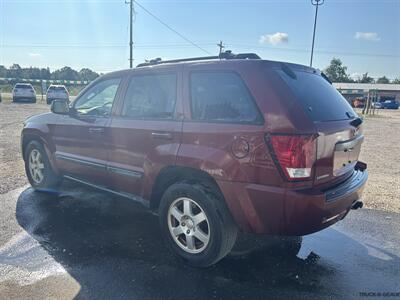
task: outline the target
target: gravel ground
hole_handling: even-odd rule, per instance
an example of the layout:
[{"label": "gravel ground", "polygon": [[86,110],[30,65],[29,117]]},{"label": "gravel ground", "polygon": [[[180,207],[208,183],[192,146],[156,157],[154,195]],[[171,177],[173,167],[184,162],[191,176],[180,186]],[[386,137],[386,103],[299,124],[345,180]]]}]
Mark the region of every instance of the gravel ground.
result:
[{"label": "gravel ground", "polygon": [[369,180],[364,191],[363,199],[365,200],[366,207],[386,211],[400,212],[400,118],[400,110],[380,110],[377,115],[367,117],[365,121],[364,133],[365,139],[362,149],[360,160],[368,163]]},{"label": "gravel ground", "polygon": [[49,110],[48,106],[44,104],[20,104],[0,103],[0,176],[0,194],[2,194],[22,186],[28,183],[25,174],[23,161],[21,156],[20,141],[20,134],[23,127],[23,121],[30,116],[44,112]]},{"label": "gravel ground", "polygon": [[[400,161],[399,157],[400,143],[400,110],[395,111],[383,110],[377,115],[367,117],[365,121],[364,133],[366,137],[361,154],[360,160],[368,163],[369,176],[369,181],[364,192],[364,199],[366,207],[386,211],[400,212]],[[12,104],[5,102],[0,103],[0,168],[1,172],[0,181],[0,194],[2,194],[27,184],[27,180],[24,173],[24,168],[20,150],[20,135],[23,121],[28,117],[35,114],[48,111],[48,106],[44,104]]]}]

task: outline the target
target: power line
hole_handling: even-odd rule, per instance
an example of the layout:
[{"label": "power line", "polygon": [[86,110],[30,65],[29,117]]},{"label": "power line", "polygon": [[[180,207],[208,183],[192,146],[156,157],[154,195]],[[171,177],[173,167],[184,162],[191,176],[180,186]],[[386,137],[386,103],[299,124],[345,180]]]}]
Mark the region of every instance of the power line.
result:
[{"label": "power line", "polygon": [[[108,44],[2,44],[1,47],[6,48],[79,48],[95,48],[99,49],[104,48],[124,48],[126,47],[125,43],[117,43],[113,44]],[[295,47],[275,47],[263,46],[255,44],[249,44],[237,42],[231,43],[224,44],[225,47],[244,49],[252,51],[256,50],[273,51],[303,52],[308,54],[309,50],[305,48]],[[349,52],[351,51],[329,50],[318,49],[314,51],[315,53],[338,55],[360,56],[371,57],[377,57],[400,58],[400,55],[385,53]],[[140,44],[136,43],[133,47],[139,49],[157,49],[162,48],[175,49],[193,47],[192,44],[177,43],[149,44]],[[216,44],[211,42],[209,43],[199,43],[196,45],[213,46]]]},{"label": "power line", "polygon": [[189,43],[202,51],[208,54],[212,54],[206,50],[195,43],[176,30],[174,29],[151,12],[142,5],[135,0],[130,0],[135,3],[143,10],[159,22],[167,28],[176,34]]}]

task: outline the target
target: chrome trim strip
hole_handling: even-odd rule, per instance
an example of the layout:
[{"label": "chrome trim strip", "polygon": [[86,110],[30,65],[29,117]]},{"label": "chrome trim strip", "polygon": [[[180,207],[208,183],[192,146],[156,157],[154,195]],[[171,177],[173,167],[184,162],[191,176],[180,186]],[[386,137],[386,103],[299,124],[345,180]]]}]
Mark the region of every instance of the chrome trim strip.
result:
[{"label": "chrome trim strip", "polygon": [[139,203],[148,208],[149,208],[150,203],[141,197],[128,193],[117,191],[98,185],[94,184],[78,178],[68,175],[64,175],[63,177],[70,180],[89,186],[96,189],[111,193],[134,201]]},{"label": "chrome trim strip", "polygon": [[335,146],[335,151],[350,151],[356,146],[364,141],[364,136],[362,135],[360,135],[355,138],[351,140],[347,141],[338,142]]},{"label": "chrome trim strip", "polygon": [[324,174],[319,176],[315,179],[320,180],[324,178],[329,177],[329,174]]},{"label": "chrome trim strip", "polygon": [[324,218],[322,222],[323,224],[331,221],[339,217],[339,216],[344,212],[340,213],[329,218]]},{"label": "chrome trim strip", "polygon": [[96,163],[85,160],[74,158],[59,154],[57,154],[55,155],[56,159],[59,159],[67,161],[73,162],[84,165],[100,169],[103,169],[105,172],[106,170],[106,165],[104,164]]},{"label": "chrome trim strip", "polygon": [[137,171],[133,171],[122,168],[108,166],[105,164],[98,163],[92,162],[85,160],[80,159],[67,156],[60,154],[55,154],[56,158],[59,159],[84,165],[91,167],[93,167],[105,171],[113,173],[130,177],[137,178],[139,179],[143,177],[143,173]]},{"label": "chrome trim strip", "polygon": [[133,171],[121,168],[115,167],[107,166],[107,171],[111,172],[116,174],[123,175],[136,178],[142,178],[143,174],[143,173],[135,171]]}]

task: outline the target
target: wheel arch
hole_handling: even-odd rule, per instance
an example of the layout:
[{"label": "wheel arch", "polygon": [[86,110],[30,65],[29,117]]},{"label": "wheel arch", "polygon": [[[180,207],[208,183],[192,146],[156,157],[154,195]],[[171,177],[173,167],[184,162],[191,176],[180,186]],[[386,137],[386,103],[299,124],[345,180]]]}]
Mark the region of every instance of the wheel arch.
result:
[{"label": "wheel arch", "polygon": [[43,147],[46,153],[49,160],[50,164],[54,171],[58,172],[58,170],[53,154],[55,150],[55,147],[47,142],[47,141],[44,137],[40,135],[40,133],[33,130],[29,130],[22,133],[21,138],[21,153],[24,161],[25,159],[25,154],[26,148],[30,142],[35,141],[39,142]]},{"label": "wheel arch", "polygon": [[209,188],[214,189],[222,199],[224,199],[223,195],[220,189],[218,184],[212,176],[206,172],[201,170],[189,167],[181,166],[167,166],[160,170],[155,180],[151,191],[150,202],[150,210],[157,211],[163,194],[168,188],[175,183],[183,181],[191,183],[200,183]]}]

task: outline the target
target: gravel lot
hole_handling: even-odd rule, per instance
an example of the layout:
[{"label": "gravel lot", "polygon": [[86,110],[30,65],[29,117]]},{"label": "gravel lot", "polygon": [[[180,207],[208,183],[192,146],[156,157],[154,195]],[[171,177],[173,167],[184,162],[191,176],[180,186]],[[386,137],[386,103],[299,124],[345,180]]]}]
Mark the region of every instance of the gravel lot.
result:
[{"label": "gravel lot", "polygon": [[[368,163],[368,167],[370,178],[364,193],[364,199],[366,207],[386,211],[400,212],[400,138],[400,110],[395,111],[383,110],[378,115],[366,117],[364,132],[366,138],[363,147],[360,159]],[[48,106],[44,104],[14,104],[5,102],[0,104],[0,168],[1,172],[0,183],[0,195],[27,184],[27,180],[25,176],[23,162],[21,158],[20,147],[20,134],[23,122],[26,118],[32,115],[48,111]]]}]

